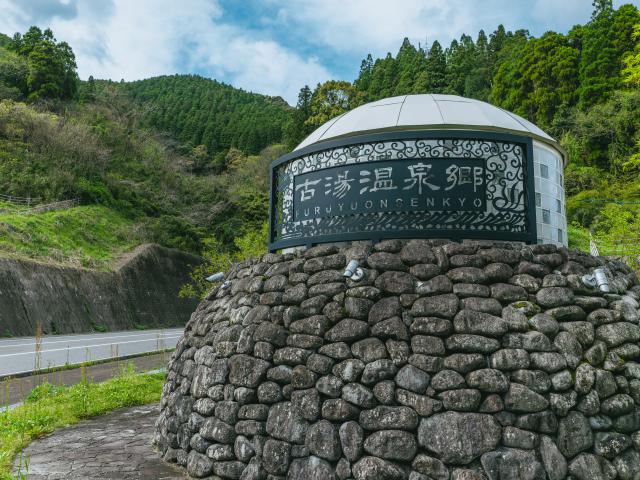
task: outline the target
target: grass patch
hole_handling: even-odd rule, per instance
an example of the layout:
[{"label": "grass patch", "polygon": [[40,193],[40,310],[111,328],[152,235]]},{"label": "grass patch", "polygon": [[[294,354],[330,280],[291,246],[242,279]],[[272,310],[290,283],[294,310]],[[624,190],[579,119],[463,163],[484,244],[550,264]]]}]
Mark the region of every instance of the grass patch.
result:
[{"label": "grass patch", "polygon": [[26,214],[20,210],[0,211],[0,252],[46,261],[90,268],[107,269],[110,262],[119,255],[135,246],[138,242],[128,237],[133,227],[133,222],[111,209],[101,206],[80,206],[74,208],[37,214]]},{"label": "grass patch", "polygon": [[[94,384],[84,376],[82,382],[70,387],[63,387],[45,383],[32,390],[24,404],[10,411],[5,410],[0,412],[0,479],[4,480],[13,478],[12,473],[13,458],[33,440],[56,429],[74,424],[81,420],[111,411],[118,408],[147,404],[159,401],[165,377],[163,373],[153,374],[136,374],[131,363],[118,376],[101,383]],[[21,459],[21,464],[25,465],[24,470],[28,470],[28,459]]]},{"label": "grass patch", "polygon": [[108,331],[108,327],[105,325],[101,324],[97,324],[93,323],[92,326],[93,330],[96,332],[102,333],[106,333]]},{"label": "grass patch", "polygon": [[588,230],[584,228],[577,224],[570,224],[568,227],[568,244],[569,248],[576,249],[580,250],[584,252],[589,252],[590,248],[590,243],[589,234]]},{"label": "grass patch", "polygon": [[[635,234],[626,236],[605,232],[600,232],[596,231],[592,235],[593,240],[597,246],[600,256],[635,257],[640,256],[640,238]],[[590,252],[590,238],[588,230],[574,223],[568,227],[569,243],[569,247],[577,249],[586,252]]]}]

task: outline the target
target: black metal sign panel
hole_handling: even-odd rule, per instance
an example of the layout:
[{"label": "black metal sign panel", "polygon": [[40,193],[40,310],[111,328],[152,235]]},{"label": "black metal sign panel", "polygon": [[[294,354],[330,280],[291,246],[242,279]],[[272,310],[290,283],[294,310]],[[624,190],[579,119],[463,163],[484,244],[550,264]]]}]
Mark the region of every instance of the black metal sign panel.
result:
[{"label": "black metal sign panel", "polygon": [[381,212],[468,211],[484,211],[486,207],[486,167],[484,159],[414,158],[363,164],[352,164],[319,170],[295,176],[293,211],[295,221],[357,214]]},{"label": "black metal sign panel", "polygon": [[459,239],[478,238],[535,243],[536,227],[533,173],[533,150],[531,138],[500,133],[447,130],[443,131],[410,131],[384,132],[328,141],[292,152],[271,164],[270,250],[321,243],[390,238],[446,238]]}]

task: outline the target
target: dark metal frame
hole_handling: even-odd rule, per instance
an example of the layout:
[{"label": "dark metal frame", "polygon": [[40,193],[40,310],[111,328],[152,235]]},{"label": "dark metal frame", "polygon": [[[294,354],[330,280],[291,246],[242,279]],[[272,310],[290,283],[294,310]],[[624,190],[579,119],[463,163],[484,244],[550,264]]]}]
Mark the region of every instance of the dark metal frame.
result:
[{"label": "dark metal frame", "polygon": [[[529,137],[505,133],[463,130],[431,130],[425,131],[404,130],[354,136],[317,143],[289,153],[272,162],[270,169],[269,242],[269,251],[273,252],[279,249],[297,246],[305,246],[310,247],[317,244],[361,240],[371,240],[375,242],[384,239],[415,238],[448,238],[453,240],[470,239],[486,239],[512,241],[520,241],[530,244],[537,243],[537,235],[533,151],[533,139]],[[527,219],[529,226],[528,232],[520,233],[475,231],[427,230],[419,230],[399,232],[394,231],[358,232],[319,236],[311,240],[307,238],[298,238],[275,241],[275,215],[274,192],[276,188],[276,168],[282,164],[315,152],[352,145],[399,140],[417,140],[419,139],[458,139],[484,141],[499,141],[521,145],[526,156],[525,185],[527,192]]]}]

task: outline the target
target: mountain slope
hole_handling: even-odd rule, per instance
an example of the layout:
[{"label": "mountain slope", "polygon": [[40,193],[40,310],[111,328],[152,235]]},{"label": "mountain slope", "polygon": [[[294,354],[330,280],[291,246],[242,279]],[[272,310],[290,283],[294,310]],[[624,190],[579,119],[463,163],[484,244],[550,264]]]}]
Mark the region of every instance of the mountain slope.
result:
[{"label": "mountain slope", "polygon": [[194,75],[174,75],[157,77],[123,84],[123,88],[140,107],[141,125],[170,133],[180,142],[191,148],[204,145],[208,154],[217,157],[220,164],[220,153],[234,147],[252,155],[272,144],[281,142],[283,135],[283,128],[289,118],[291,109],[283,99],[277,98],[247,92],[213,80]]}]

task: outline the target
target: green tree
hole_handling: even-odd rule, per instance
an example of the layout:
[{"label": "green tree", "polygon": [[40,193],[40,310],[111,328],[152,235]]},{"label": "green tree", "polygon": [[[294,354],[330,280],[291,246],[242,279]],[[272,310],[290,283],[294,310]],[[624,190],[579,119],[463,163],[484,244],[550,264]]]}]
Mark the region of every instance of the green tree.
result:
[{"label": "green tree", "polygon": [[22,57],[12,52],[0,47],[0,99],[5,98],[16,100],[22,99],[28,93],[27,88],[28,62]]},{"label": "green tree", "polygon": [[434,41],[429,50],[426,60],[426,67],[425,71],[426,77],[426,92],[433,93],[444,93],[446,86],[446,72],[447,66],[445,53],[441,45],[438,41]]},{"label": "green tree", "polygon": [[451,93],[459,95],[464,95],[468,93],[470,89],[467,89],[467,81],[476,67],[477,63],[476,54],[477,54],[476,47],[472,39],[469,35],[463,34],[459,41],[453,40],[446,53],[447,59],[447,70],[446,74],[447,82],[447,93]]},{"label": "green tree", "polygon": [[356,92],[352,84],[345,81],[339,81],[331,80],[318,85],[312,96],[310,107],[310,115],[305,124],[311,127],[315,128],[323,124],[329,120],[345,112],[350,109],[352,100]]},{"label": "green tree", "polygon": [[464,85],[464,96],[485,100],[490,95],[491,80],[489,74],[489,49],[488,40],[484,31],[480,30],[474,49],[474,56],[472,61],[470,61],[469,70]]},{"label": "green tree", "polygon": [[524,116],[545,126],[550,125],[557,110],[563,105],[571,105],[575,103],[578,80],[577,76],[579,57],[579,53],[569,42],[567,37],[553,32],[547,32],[541,37],[512,45],[509,56],[501,64],[493,80],[491,100],[501,106]]},{"label": "green tree", "polygon": [[613,9],[612,0],[597,0],[593,2],[594,8],[591,21],[582,29],[579,74],[580,83],[578,89],[579,105],[583,108],[587,107],[606,99],[616,89],[621,86],[621,74],[623,58],[633,49],[634,45],[633,35],[634,27],[640,20],[640,16],[637,9],[630,5],[626,5],[617,10]]},{"label": "green tree", "polygon": [[366,58],[362,60],[358,77],[354,82],[354,86],[358,92],[362,92],[362,96],[364,101],[369,100],[366,97],[368,92],[370,88],[371,79],[374,63],[373,59],[371,54],[368,54]]},{"label": "green tree", "polygon": [[[624,68],[622,71],[622,78],[624,83],[630,86],[640,87],[640,43],[639,41],[633,52],[626,55],[624,59]],[[634,32],[634,37],[636,40],[640,40],[640,25],[636,25]]]},{"label": "green tree", "polygon": [[499,25],[497,29],[490,35],[487,51],[487,61],[488,75],[491,81],[492,80],[498,68],[503,49],[514,35],[511,32],[507,33],[503,25]]},{"label": "green tree", "polygon": [[54,46],[49,43],[44,42],[35,46],[28,55],[29,71],[27,79],[27,85],[30,98],[60,98],[64,95],[61,87],[60,78],[63,73],[61,64],[56,62]]},{"label": "green tree", "polygon": [[251,154],[256,154],[269,145],[282,142],[285,126],[290,120],[293,110],[282,98],[250,93],[213,80],[194,75],[173,75],[156,77],[122,84],[120,88],[139,106],[138,117],[142,125],[168,133],[185,146],[187,154],[194,146],[202,144],[213,159],[214,168],[222,168],[226,152],[232,147]]},{"label": "green tree", "polygon": [[86,85],[81,94],[81,99],[85,101],[95,101],[97,92],[96,83],[94,77],[90,75],[86,83]]},{"label": "green tree", "polygon": [[74,98],[77,92],[77,77],[75,56],[70,46],[65,42],[57,42],[50,28],[43,31],[33,25],[23,36],[16,32],[12,41],[8,44],[8,48],[27,60],[28,66],[28,73],[26,77],[26,93],[29,98],[69,99]]},{"label": "green tree", "polygon": [[292,114],[290,119],[285,128],[285,138],[287,146],[292,149],[298,144],[307,136],[312,132],[312,127],[306,123],[311,114],[311,105],[312,93],[307,84],[299,91],[296,107]]},{"label": "green tree", "polygon": [[421,72],[425,72],[426,62],[426,56],[422,48],[416,49],[406,37],[395,59],[395,68],[397,72],[397,77],[393,83],[393,95],[402,95],[415,93],[416,80]]}]

